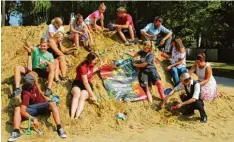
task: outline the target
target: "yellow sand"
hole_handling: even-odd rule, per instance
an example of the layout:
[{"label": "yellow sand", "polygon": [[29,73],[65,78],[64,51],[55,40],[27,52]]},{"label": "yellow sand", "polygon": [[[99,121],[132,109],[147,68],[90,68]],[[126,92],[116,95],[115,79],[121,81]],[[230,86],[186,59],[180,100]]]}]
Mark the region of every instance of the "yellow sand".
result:
[{"label": "yellow sand", "polygon": [[[199,121],[199,115],[197,111],[194,118],[188,119],[177,114],[172,115],[170,112],[161,110],[160,107],[161,102],[158,93],[154,87],[153,92],[154,100],[153,104],[141,102],[122,103],[108,98],[107,94],[98,75],[95,75],[92,79],[96,93],[101,94],[101,104],[99,107],[87,102],[79,120],[71,120],[69,117],[69,108],[71,101],[71,93],[70,95],[71,84],[75,76],[75,71],[76,67],[84,58],[89,53],[83,49],[81,49],[79,56],[75,57],[71,55],[67,56],[73,66],[68,69],[69,82],[62,84],[53,83],[52,89],[54,93],[59,95],[61,99],[61,103],[59,106],[62,124],[68,135],[68,138],[64,140],[60,139],[56,133],[56,126],[51,115],[48,119],[42,116],[39,117],[41,128],[45,131],[45,136],[39,137],[35,132],[33,136],[23,135],[18,141],[73,141],[189,141],[234,141],[234,92],[229,92],[226,88],[226,93],[222,92],[220,98],[211,103],[205,102],[205,107],[208,117],[208,124],[201,124]],[[41,26],[25,27],[2,27],[2,44],[1,48],[2,52],[2,80],[1,84],[2,110],[2,135],[2,140],[6,141],[13,129],[13,120],[12,118],[14,109],[19,103],[18,99],[8,99],[7,95],[11,93],[12,89],[14,69],[15,65],[21,65],[26,66],[27,54],[23,47],[23,39],[27,38],[30,43],[34,45],[38,44],[40,39],[46,30],[46,24]],[[102,60],[115,59],[121,59],[121,51],[130,51],[129,49],[137,51],[142,47],[138,46],[124,46],[114,33],[97,34],[93,34],[95,43],[94,49],[97,52],[105,50],[105,55],[100,57]],[[165,88],[171,87],[171,79],[168,75],[169,73],[165,70],[166,64],[160,57],[160,53],[156,53],[162,67],[162,69],[157,65],[158,70]],[[126,121],[116,119],[116,114],[122,109],[131,109],[133,110],[128,116]],[[47,84],[45,83],[46,79],[39,80],[41,90],[45,90]],[[21,128],[27,128],[27,122],[23,122]],[[180,101],[176,95],[171,101]],[[70,46],[70,42],[66,41],[63,46]],[[65,30],[68,30],[68,26],[65,26]],[[21,131],[22,135],[25,132]]]}]

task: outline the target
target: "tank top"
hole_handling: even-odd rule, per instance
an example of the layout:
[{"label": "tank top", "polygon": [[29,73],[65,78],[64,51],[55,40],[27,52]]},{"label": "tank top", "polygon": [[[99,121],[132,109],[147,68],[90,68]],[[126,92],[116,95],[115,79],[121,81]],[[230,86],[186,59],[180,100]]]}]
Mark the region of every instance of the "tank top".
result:
[{"label": "tank top", "polygon": [[[210,63],[206,63],[205,67],[202,69],[200,69],[197,65],[196,71],[196,75],[197,73],[198,78],[200,81],[204,81],[205,79],[206,72],[206,68],[210,66]],[[211,75],[211,78],[213,78],[213,75]]]}]

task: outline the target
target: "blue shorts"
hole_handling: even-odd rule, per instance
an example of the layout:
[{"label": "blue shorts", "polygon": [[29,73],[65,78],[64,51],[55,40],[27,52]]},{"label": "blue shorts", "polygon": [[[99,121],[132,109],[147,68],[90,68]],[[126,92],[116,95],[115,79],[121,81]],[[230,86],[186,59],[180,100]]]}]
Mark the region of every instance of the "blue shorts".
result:
[{"label": "blue shorts", "polygon": [[49,105],[50,101],[48,101],[44,103],[32,104],[34,105],[29,105],[26,110],[31,116],[35,116],[39,114],[45,114],[50,112],[49,107]]},{"label": "blue shorts", "polygon": [[151,87],[153,85],[155,85],[156,81],[161,80],[161,79],[157,71],[155,70],[151,70],[153,71],[140,71],[138,75],[140,85],[142,86],[140,87],[148,87],[146,86]]}]

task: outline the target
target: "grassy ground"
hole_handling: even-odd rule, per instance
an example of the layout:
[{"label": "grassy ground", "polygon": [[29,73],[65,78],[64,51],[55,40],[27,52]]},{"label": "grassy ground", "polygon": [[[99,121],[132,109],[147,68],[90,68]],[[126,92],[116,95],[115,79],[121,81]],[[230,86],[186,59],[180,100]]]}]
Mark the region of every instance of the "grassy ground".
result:
[{"label": "grassy ground", "polygon": [[[212,64],[213,72],[214,76],[218,76],[222,77],[233,78],[234,80],[234,64],[223,63],[217,62],[208,62]],[[193,65],[195,61],[187,60],[187,67],[190,68],[191,68],[192,64]]]}]

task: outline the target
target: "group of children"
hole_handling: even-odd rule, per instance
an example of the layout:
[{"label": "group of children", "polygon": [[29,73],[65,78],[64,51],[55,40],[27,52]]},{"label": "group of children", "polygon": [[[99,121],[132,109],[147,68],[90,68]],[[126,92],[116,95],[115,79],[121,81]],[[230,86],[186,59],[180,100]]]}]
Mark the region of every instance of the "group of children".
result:
[{"label": "group of children", "polygon": [[[104,14],[106,7],[103,2],[97,10],[91,14],[84,20],[82,14],[77,14],[75,19],[70,24],[70,30],[68,34],[69,39],[74,42],[74,47],[65,49],[61,43],[64,37],[63,20],[58,17],[53,19],[39,45],[34,47],[25,42],[24,47],[28,53],[28,58],[27,67],[19,66],[15,66],[15,89],[9,97],[15,97],[21,94],[21,98],[22,102],[20,106],[15,108],[14,117],[14,130],[8,141],[14,141],[20,137],[20,133],[19,128],[21,120],[26,119],[33,121],[33,125],[38,128],[39,124],[36,115],[48,113],[52,112],[54,120],[57,126],[58,135],[63,138],[67,137],[66,133],[61,125],[59,113],[56,104],[44,97],[38,88],[37,81],[38,77],[48,78],[48,84],[46,89],[44,95],[48,97],[52,95],[52,85],[53,81],[57,82],[61,81],[63,82],[67,81],[66,73],[67,69],[65,54],[73,52],[79,48],[79,41],[83,39],[85,49],[90,52],[84,61],[77,66],[76,72],[76,76],[72,84],[71,92],[72,96],[71,109],[71,119],[78,119],[84,107],[85,100],[89,99],[95,103],[98,101],[95,95],[91,81],[93,74],[101,68],[105,63],[101,62],[99,67],[97,64],[99,60],[97,53],[92,52],[91,44],[93,44],[92,31],[100,31],[104,30]],[[141,85],[144,89],[147,95],[149,102],[153,102],[151,91],[152,84],[157,86],[158,91],[163,102],[166,103],[169,97],[177,90],[185,89],[187,95],[182,97],[182,103],[177,105],[176,108],[179,108],[185,105],[189,106],[186,113],[193,114],[195,109],[199,110],[201,117],[201,121],[205,123],[207,120],[207,116],[204,110],[204,105],[203,100],[212,100],[217,97],[216,83],[212,73],[212,69],[209,63],[206,63],[206,58],[204,54],[199,54],[193,67],[187,73],[186,64],[186,52],[181,39],[176,39],[172,41],[172,32],[162,25],[162,18],[156,17],[153,23],[148,24],[145,28],[141,30],[142,37],[145,41],[143,43],[143,49],[135,53],[128,53],[133,57],[140,56],[140,60],[132,65],[139,69],[138,77]],[[176,87],[171,92],[168,96],[165,95],[161,79],[154,64],[155,58],[154,50],[155,46],[165,46],[164,50],[167,54],[163,56],[172,63],[167,68],[172,74],[173,80]],[[135,32],[133,21],[131,15],[127,14],[126,10],[123,6],[117,9],[117,24],[110,24],[111,28],[115,28],[120,37],[123,41],[125,45],[130,45],[134,44]],[[189,76],[195,71],[199,78],[199,82],[194,80]],[[21,90],[20,86],[20,81],[23,73],[23,85]],[[100,20],[101,26],[97,25],[97,20]],[[130,39],[125,38],[127,33]]]}]

